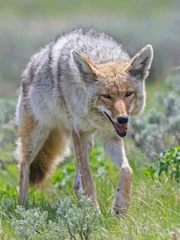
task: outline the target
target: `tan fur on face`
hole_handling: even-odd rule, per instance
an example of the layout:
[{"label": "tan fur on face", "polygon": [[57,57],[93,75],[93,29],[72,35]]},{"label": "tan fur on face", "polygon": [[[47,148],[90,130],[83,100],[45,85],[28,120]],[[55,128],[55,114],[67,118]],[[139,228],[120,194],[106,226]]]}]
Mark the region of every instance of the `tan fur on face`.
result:
[{"label": "tan fur on face", "polygon": [[135,94],[133,93],[132,96],[126,97],[126,93],[129,92],[134,92],[135,91],[134,87],[132,83],[128,78],[128,74],[126,73],[126,69],[129,63],[127,62],[120,63],[116,63],[112,62],[114,63],[108,63],[100,65],[98,65],[98,69],[101,75],[100,76],[100,80],[102,84],[102,88],[105,92],[105,94],[109,94],[112,98],[111,100],[101,97],[101,103],[105,104],[106,108],[111,112],[112,116],[112,117],[116,118],[123,115],[128,116],[131,105],[135,102],[135,98],[136,98]]},{"label": "tan fur on face", "polygon": [[117,98],[113,101],[109,102],[109,104],[106,103],[106,105],[107,109],[111,112],[112,116],[112,117],[117,118],[120,116],[128,116],[129,109],[129,105],[128,102],[122,99]]},{"label": "tan fur on face", "polygon": [[111,62],[113,63],[108,63],[97,65],[97,69],[99,70],[100,74],[100,76],[99,76],[101,79],[105,79],[105,82],[104,82],[109,89],[110,91],[110,88],[113,92],[117,91],[117,92],[121,91],[122,87],[126,81],[127,79],[127,74],[125,71],[129,64],[127,63],[129,62]]}]

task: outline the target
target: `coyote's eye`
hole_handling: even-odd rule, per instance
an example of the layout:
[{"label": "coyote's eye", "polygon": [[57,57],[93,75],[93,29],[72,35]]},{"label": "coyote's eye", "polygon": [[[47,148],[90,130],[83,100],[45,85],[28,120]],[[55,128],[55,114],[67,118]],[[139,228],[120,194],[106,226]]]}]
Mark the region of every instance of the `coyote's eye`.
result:
[{"label": "coyote's eye", "polygon": [[102,94],[102,98],[103,97],[110,100],[113,98],[109,95],[107,94]]},{"label": "coyote's eye", "polygon": [[132,92],[127,92],[125,96],[126,97],[128,97],[132,95],[134,93]]}]

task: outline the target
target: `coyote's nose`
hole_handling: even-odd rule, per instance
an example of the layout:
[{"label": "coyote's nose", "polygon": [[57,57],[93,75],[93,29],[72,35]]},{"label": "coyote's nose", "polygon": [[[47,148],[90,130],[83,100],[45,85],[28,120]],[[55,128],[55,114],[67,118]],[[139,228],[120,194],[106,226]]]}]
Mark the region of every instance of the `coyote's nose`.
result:
[{"label": "coyote's nose", "polygon": [[128,117],[126,116],[121,116],[117,118],[117,122],[120,124],[126,124],[128,121]]}]

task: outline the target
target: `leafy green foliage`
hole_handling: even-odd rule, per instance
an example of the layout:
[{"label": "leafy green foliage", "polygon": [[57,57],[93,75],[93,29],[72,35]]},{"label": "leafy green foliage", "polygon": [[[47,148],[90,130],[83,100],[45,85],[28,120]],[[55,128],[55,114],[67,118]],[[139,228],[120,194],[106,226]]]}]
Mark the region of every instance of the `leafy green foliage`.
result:
[{"label": "leafy green foliage", "polygon": [[72,183],[76,169],[75,165],[71,157],[71,161],[67,160],[68,161],[64,164],[63,162],[52,177],[51,180],[54,185],[59,188],[64,188],[67,184],[71,186],[72,184]]},{"label": "leafy green foliage", "polygon": [[[103,177],[104,176],[108,176],[109,172],[113,172],[118,170],[117,169],[112,163],[105,153],[103,148],[100,142],[96,141],[95,146],[91,153],[90,158],[90,166],[92,171],[95,178]],[[51,180],[54,185],[59,188],[62,189],[67,185],[71,188],[72,184],[76,170],[76,161],[74,157],[75,156],[71,156],[64,164],[64,162],[60,164],[60,165],[53,176],[52,176]]]},{"label": "leafy green foliage", "polygon": [[171,148],[160,154],[159,158],[158,156],[158,162],[155,164],[158,166],[151,166],[145,170],[146,175],[150,176],[153,180],[155,179],[155,175],[160,176],[164,174],[172,179],[174,179],[178,182],[180,182],[180,146],[179,146],[175,148]]}]

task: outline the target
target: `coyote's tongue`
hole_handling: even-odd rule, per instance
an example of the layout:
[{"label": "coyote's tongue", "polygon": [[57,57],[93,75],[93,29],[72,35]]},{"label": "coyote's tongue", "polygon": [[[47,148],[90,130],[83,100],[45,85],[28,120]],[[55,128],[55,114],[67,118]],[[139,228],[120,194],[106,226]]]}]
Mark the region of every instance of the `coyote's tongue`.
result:
[{"label": "coyote's tongue", "polygon": [[120,137],[125,137],[127,133],[127,126],[128,124],[127,123],[122,125],[123,124],[119,124],[112,122],[115,129],[117,133]]}]

